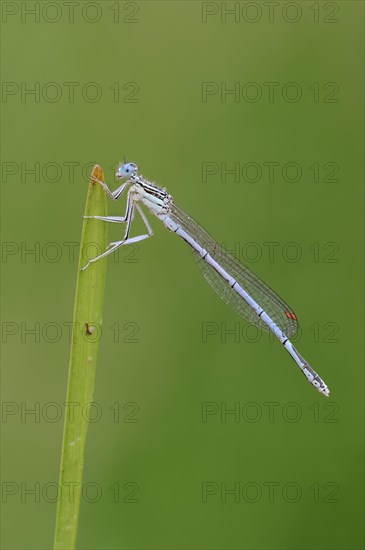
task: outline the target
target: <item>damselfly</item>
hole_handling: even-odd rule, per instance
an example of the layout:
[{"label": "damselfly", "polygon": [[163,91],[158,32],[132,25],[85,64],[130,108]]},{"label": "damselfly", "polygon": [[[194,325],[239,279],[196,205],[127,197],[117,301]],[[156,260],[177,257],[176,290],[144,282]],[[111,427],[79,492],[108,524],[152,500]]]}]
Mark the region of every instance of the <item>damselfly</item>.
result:
[{"label": "damselfly", "polygon": [[[213,238],[195,221],[175,205],[172,198],[165,189],[157,186],[138,174],[138,166],[134,163],[124,163],[119,166],[116,175],[123,182],[115,191],[111,191],[105,182],[97,180],[111,198],[116,201],[128,187],[126,210],[124,216],[87,216],[91,218],[111,223],[125,223],[126,227],[123,239],[109,244],[105,252],[89,261],[83,269],[92,263],[114,252],[119,247],[141,241],[153,235],[151,226],[139,203],[143,203],[155,216],[161,220],[165,227],[183,239],[191,248],[197,260],[204,277],[222,299],[240,315],[257,327],[270,331],[283,345],[310,383],[325,396],[329,396],[329,389],[325,383],[300,354],[289,340],[297,331],[298,325],[296,316],[291,308],[269,287],[247,268],[215,242]],[[130,238],[130,231],[136,210],[145,224],[148,233]]]}]

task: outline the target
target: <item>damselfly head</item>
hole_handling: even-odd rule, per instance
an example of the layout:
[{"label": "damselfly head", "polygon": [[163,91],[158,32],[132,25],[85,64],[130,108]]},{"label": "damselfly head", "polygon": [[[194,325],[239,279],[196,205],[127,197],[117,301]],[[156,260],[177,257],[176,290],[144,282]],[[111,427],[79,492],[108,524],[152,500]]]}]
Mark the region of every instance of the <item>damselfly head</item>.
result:
[{"label": "damselfly head", "polygon": [[127,179],[134,175],[138,172],[138,167],[135,163],[129,162],[131,163],[125,163],[120,165],[117,170],[116,175],[118,178],[123,179]]}]

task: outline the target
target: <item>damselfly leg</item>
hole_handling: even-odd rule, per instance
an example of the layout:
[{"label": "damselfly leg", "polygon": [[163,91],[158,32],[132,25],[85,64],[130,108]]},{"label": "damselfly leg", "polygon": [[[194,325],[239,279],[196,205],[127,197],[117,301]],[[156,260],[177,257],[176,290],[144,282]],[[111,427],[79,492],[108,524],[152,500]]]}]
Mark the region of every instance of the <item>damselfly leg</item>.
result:
[{"label": "damselfly leg", "polygon": [[[105,252],[90,260],[88,262],[81,270],[84,270],[91,264],[112,253],[120,247],[138,242],[147,238],[153,235],[153,231],[145,215],[140,207],[136,202],[132,202],[130,190],[127,196],[127,204],[125,214],[124,216],[84,216],[84,218],[91,219],[113,223],[127,223],[123,240],[109,243]],[[135,237],[129,238],[130,230],[134,215],[135,208],[138,212],[146,227],[148,234],[140,235]],[[94,181],[100,183],[109,196],[115,200],[119,198],[123,192],[128,182],[124,184],[114,192],[110,192],[110,191],[106,184],[94,178]]]},{"label": "damselfly leg", "polygon": [[114,200],[118,200],[118,198],[122,195],[129,183],[128,181],[125,182],[119,186],[116,190],[112,191],[109,188],[106,183],[101,181],[94,177],[92,177],[92,180],[100,184],[109,196],[110,197]]}]

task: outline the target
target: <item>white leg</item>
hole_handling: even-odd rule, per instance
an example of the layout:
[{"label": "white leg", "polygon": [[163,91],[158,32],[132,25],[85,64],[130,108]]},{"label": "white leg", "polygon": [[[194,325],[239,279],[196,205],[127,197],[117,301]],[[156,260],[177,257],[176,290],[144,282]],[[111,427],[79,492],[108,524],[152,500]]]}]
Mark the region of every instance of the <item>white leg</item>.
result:
[{"label": "white leg", "polygon": [[[124,217],[110,216],[84,216],[87,218],[92,218],[114,223],[127,223],[123,240],[109,243],[105,252],[89,261],[81,270],[85,270],[89,265],[114,252],[118,248],[125,245],[135,243],[150,237],[153,236],[153,231],[151,225],[150,225],[146,216],[137,202],[132,205],[131,206],[130,193],[128,193],[126,213]],[[134,206],[137,209],[147,229],[148,234],[138,236],[129,238],[131,223],[134,217]]]},{"label": "white leg", "polygon": [[[149,223],[147,218],[141,208],[137,202],[135,202],[131,208],[131,209],[127,223],[126,229],[123,241],[124,241],[129,238],[129,234],[131,226],[131,224],[134,218],[134,207],[137,209],[143,221],[144,222],[148,232],[148,236],[153,236],[153,231]],[[115,243],[113,242],[106,247],[108,248],[113,247]],[[108,219],[106,219],[106,221],[111,221]],[[125,218],[124,221],[126,221]],[[113,221],[115,220],[110,220]]]},{"label": "white leg", "polygon": [[107,185],[107,184],[96,178],[92,177],[92,180],[100,184],[106,192],[113,200],[117,200],[123,193],[129,183],[129,179],[125,182],[115,190],[111,191]]},{"label": "white leg", "polygon": [[146,234],[124,240],[111,243],[110,244],[111,248],[106,251],[100,255],[90,260],[89,261],[81,270],[85,270],[89,265],[110,254],[120,247],[126,245],[138,242],[145,239],[150,237],[150,235]]},{"label": "white leg", "polygon": [[130,191],[129,190],[127,197],[127,201],[125,215],[123,216],[83,216],[83,218],[90,219],[97,219],[103,221],[114,223],[125,223],[127,220],[130,213],[131,205]]},{"label": "white leg", "polygon": [[146,216],[140,206],[137,202],[134,202],[135,206],[139,213],[147,229],[149,236],[151,236],[153,235],[153,231],[151,226]]},{"label": "white leg", "polygon": [[124,216],[119,216],[121,217],[115,216],[83,216],[84,219],[97,219],[103,221],[115,223],[125,223],[126,221],[126,217]]},{"label": "white leg", "polygon": [[128,239],[131,225],[132,221],[134,217],[134,205],[130,205],[130,201],[128,205],[127,204],[126,215],[127,220],[126,228],[123,241],[124,240]]}]

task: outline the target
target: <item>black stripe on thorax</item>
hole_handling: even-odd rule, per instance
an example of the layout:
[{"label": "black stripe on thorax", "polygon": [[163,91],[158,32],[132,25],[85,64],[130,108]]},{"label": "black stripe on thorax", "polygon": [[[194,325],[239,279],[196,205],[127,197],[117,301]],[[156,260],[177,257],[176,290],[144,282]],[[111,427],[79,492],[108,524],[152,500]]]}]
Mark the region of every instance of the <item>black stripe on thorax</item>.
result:
[{"label": "black stripe on thorax", "polygon": [[168,193],[164,190],[152,184],[141,179],[140,178],[137,182],[146,192],[162,200],[168,197]]}]

